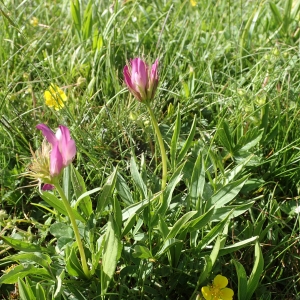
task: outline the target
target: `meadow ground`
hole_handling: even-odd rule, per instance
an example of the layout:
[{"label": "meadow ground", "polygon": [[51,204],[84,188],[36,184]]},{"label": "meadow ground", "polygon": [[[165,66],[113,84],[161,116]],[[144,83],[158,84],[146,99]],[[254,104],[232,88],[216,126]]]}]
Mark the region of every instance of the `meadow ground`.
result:
[{"label": "meadow ground", "polygon": [[[300,108],[300,0],[248,0],[168,0],[139,1],[77,0],[37,1],[1,0],[0,5],[0,166],[0,299],[221,299],[225,300],[276,299],[300,299],[299,268],[299,250]],[[140,70],[129,76],[145,86],[147,96],[141,96],[143,88],[129,90],[124,80],[123,69],[126,64],[132,73],[133,59],[138,57],[150,66],[158,59],[158,79]],[[35,125],[45,123],[55,132],[60,124],[59,132],[63,137],[68,127],[77,150],[74,160],[62,164],[61,159],[71,154],[64,151],[73,143],[69,138],[62,147],[57,136],[39,152],[44,137]],[[55,189],[42,191],[43,183],[51,184]],[[28,178],[30,169],[39,181]],[[148,91],[158,83],[155,95]]]}]

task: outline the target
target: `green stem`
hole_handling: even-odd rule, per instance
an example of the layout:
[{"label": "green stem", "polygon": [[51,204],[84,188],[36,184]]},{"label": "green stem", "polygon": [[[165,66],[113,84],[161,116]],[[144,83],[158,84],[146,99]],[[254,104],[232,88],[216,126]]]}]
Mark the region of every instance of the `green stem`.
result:
[{"label": "green stem", "polygon": [[55,187],[60,195],[61,198],[66,209],[72,225],[77,243],[81,259],[82,266],[84,273],[88,279],[90,277],[90,273],[87,264],[84,250],[80,235],[73,212],[68,200],[67,199],[61,186],[57,183],[56,182]]},{"label": "green stem", "polygon": [[160,149],[162,162],[162,175],[161,190],[164,190],[166,185],[167,179],[167,157],[165,148],[163,140],[157,121],[153,112],[151,108],[149,103],[146,102],[146,105],[151,118],[152,123],[156,134]]}]

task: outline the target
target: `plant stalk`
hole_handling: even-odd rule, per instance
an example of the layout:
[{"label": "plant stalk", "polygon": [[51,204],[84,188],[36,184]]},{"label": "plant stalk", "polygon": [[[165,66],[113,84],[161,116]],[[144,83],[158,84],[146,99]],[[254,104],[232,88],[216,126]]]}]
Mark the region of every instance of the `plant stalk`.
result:
[{"label": "plant stalk", "polygon": [[80,235],[72,209],[65,195],[63,190],[60,185],[56,182],[55,187],[60,195],[61,198],[66,209],[72,225],[77,243],[81,259],[81,262],[84,273],[88,279],[90,277],[90,273],[87,264],[84,250]]},{"label": "plant stalk", "polygon": [[160,149],[161,154],[162,166],[162,175],[161,190],[164,190],[166,185],[167,179],[167,157],[165,148],[163,140],[160,129],[159,128],[158,123],[152,110],[149,103],[147,102],[146,101],[146,105],[151,118],[152,124],[154,128],[156,134]]}]

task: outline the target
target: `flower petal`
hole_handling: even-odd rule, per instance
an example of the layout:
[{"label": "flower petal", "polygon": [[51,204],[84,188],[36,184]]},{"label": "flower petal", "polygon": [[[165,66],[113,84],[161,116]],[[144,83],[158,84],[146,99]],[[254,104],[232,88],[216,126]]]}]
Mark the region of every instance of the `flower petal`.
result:
[{"label": "flower petal", "polygon": [[56,133],[56,137],[58,141],[59,149],[61,153],[63,161],[63,165],[64,167],[70,164],[75,156],[76,154],[76,148],[75,141],[71,139],[70,132],[68,128],[66,126],[60,125],[59,128]]},{"label": "flower petal", "polygon": [[56,137],[54,133],[52,131],[47,125],[43,124],[39,124],[35,127],[38,129],[42,131],[42,133],[49,143],[53,146],[57,141]]},{"label": "flower petal", "polygon": [[123,70],[123,73],[126,85],[130,88],[133,89],[133,86],[131,80],[131,75],[129,69],[127,65],[126,64]]},{"label": "flower petal", "polygon": [[222,300],[232,300],[233,298],[234,293],[232,289],[228,288],[225,288],[221,290],[220,293],[220,294],[222,298]]},{"label": "flower petal", "polygon": [[158,59],[156,59],[155,63],[152,65],[151,70],[150,78],[149,82],[148,93],[148,97],[149,99],[153,99],[158,85],[158,79],[159,81],[158,74]]},{"label": "flower petal", "polygon": [[209,286],[206,286],[202,287],[201,291],[203,296],[206,300],[210,300],[212,299],[212,295],[211,290]]},{"label": "flower petal", "polygon": [[140,101],[142,101],[141,95],[140,95],[138,91],[133,84],[131,79],[131,75],[128,66],[126,65],[123,70],[124,78],[126,84],[131,93]]},{"label": "flower petal", "polygon": [[64,106],[64,101],[67,101],[67,97],[63,90],[60,89],[57,85],[53,84],[51,84],[48,89],[44,92],[45,104],[49,107],[54,107],[55,110],[59,110],[63,108]]},{"label": "flower petal", "polygon": [[44,184],[42,188],[43,191],[53,190],[54,188],[55,187],[51,184]]},{"label": "flower petal", "polygon": [[52,144],[52,149],[50,155],[50,174],[51,176],[55,176],[59,175],[63,167],[63,158],[60,151],[59,152],[58,142],[56,142],[53,146]]},{"label": "flower petal", "polygon": [[228,284],[228,279],[226,277],[219,274],[219,275],[216,276],[213,281],[213,286],[218,288],[221,289],[225,288]]},{"label": "flower petal", "polygon": [[153,81],[158,81],[158,61],[159,63],[158,59],[156,59],[154,64],[152,65],[150,78],[152,82]]},{"label": "flower petal", "polygon": [[131,75],[132,83],[140,88],[145,90],[148,82],[148,67],[144,61],[139,58],[134,58],[136,59],[131,60],[131,67],[132,65]]}]

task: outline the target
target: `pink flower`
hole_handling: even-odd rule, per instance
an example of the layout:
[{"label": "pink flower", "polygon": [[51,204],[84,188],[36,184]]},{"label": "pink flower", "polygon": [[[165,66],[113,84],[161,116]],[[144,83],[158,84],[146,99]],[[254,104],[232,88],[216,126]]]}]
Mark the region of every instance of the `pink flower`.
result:
[{"label": "pink flower", "polygon": [[151,71],[149,66],[140,58],[135,58],[130,61],[130,66],[125,66],[123,71],[124,75],[125,82],[128,88],[133,95],[141,102],[146,101],[153,99],[158,85],[158,58],[155,62],[151,67]]},{"label": "pink flower", "polygon": [[52,147],[50,154],[50,175],[53,177],[59,175],[62,169],[67,166],[71,163],[76,154],[76,148],[75,141],[71,139],[69,130],[66,126],[60,125],[58,130],[54,134],[50,128],[44,124],[39,124],[35,127],[40,130],[41,130],[44,136],[51,145]]},{"label": "pink flower", "polygon": [[53,190],[54,188],[55,187],[51,184],[46,183],[46,184],[43,185],[42,190],[44,191]]}]

